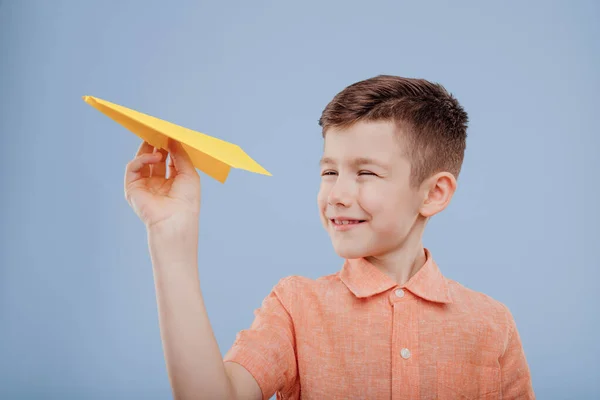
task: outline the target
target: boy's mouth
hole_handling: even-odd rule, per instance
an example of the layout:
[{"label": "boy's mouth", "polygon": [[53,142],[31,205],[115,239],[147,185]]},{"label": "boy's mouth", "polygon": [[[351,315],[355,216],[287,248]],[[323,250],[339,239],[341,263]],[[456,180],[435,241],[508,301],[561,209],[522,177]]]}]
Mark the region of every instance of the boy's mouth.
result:
[{"label": "boy's mouth", "polygon": [[359,220],[339,219],[330,219],[331,222],[335,225],[347,225],[358,224],[366,221],[364,220]]},{"label": "boy's mouth", "polygon": [[367,221],[365,220],[354,219],[344,218],[331,218],[330,221],[334,230],[337,231],[345,231],[357,228]]}]

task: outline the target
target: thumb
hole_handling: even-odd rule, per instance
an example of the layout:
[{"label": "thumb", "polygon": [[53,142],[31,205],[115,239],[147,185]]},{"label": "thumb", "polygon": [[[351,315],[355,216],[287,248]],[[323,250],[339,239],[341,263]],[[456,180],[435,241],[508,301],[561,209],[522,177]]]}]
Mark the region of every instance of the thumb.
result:
[{"label": "thumb", "polygon": [[193,176],[196,172],[193,164],[190,157],[183,147],[181,143],[175,139],[169,138],[168,147],[172,161],[174,167],[177,174]]}]

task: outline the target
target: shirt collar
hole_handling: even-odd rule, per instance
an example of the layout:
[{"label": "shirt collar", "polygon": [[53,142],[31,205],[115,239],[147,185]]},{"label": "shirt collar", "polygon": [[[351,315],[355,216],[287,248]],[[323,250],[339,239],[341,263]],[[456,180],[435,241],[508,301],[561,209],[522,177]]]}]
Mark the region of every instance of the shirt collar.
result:
[{"label": "shirt collar", "polygon": [[[393,279],[363,258],[345,260],[343,267],[340,273],[340,279],[357,298],[364,298],[384,292],[394,287],[400,286]],[[452,303],[447,282],[433,259],[429,250],[425,248],[426,261],[424,265],[401,287],[426,300],[434,302],[445,303]]]}]

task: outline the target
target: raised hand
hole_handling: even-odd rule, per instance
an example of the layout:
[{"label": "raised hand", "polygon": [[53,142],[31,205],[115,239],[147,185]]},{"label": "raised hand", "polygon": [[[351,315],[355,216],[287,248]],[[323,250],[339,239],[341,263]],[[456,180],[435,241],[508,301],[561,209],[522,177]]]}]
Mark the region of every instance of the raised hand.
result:
[{"label": "raised hand", "polygon": [[[148,229],[169,223],[180,224],[191,222],[197,222],[200,209],[200,178],[187,153],[178,141],[169,138],[168,150],[157,150],[145,141],[141,144],[134,159],[127,163],[124,180],[125,198]],[[170,154],[170,161],[167,170],[166,159]]]}]

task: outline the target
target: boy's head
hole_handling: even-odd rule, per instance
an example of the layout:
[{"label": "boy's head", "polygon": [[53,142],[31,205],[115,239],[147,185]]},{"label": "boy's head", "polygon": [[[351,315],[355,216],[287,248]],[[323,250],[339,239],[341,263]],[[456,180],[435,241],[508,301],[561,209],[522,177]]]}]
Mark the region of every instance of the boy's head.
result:
[{"label": "boy's head", "polygon": [[[322,113],[319,123],[323,130],[324,152],[321,162],[321,181],[318,203],[322,221],[332,239],[336,252],[343,258],[380,257],[395,251],[407,244],[418,245],[427,219],[447,206],[456,188],[456,180],[460,172],[466,146],[467,115],[455,98],[441,86],[424,80],[389,76],[379,76],[352,84],[335,96]],[[352,219],[349,224],[340,225],[334,219]]]}]

